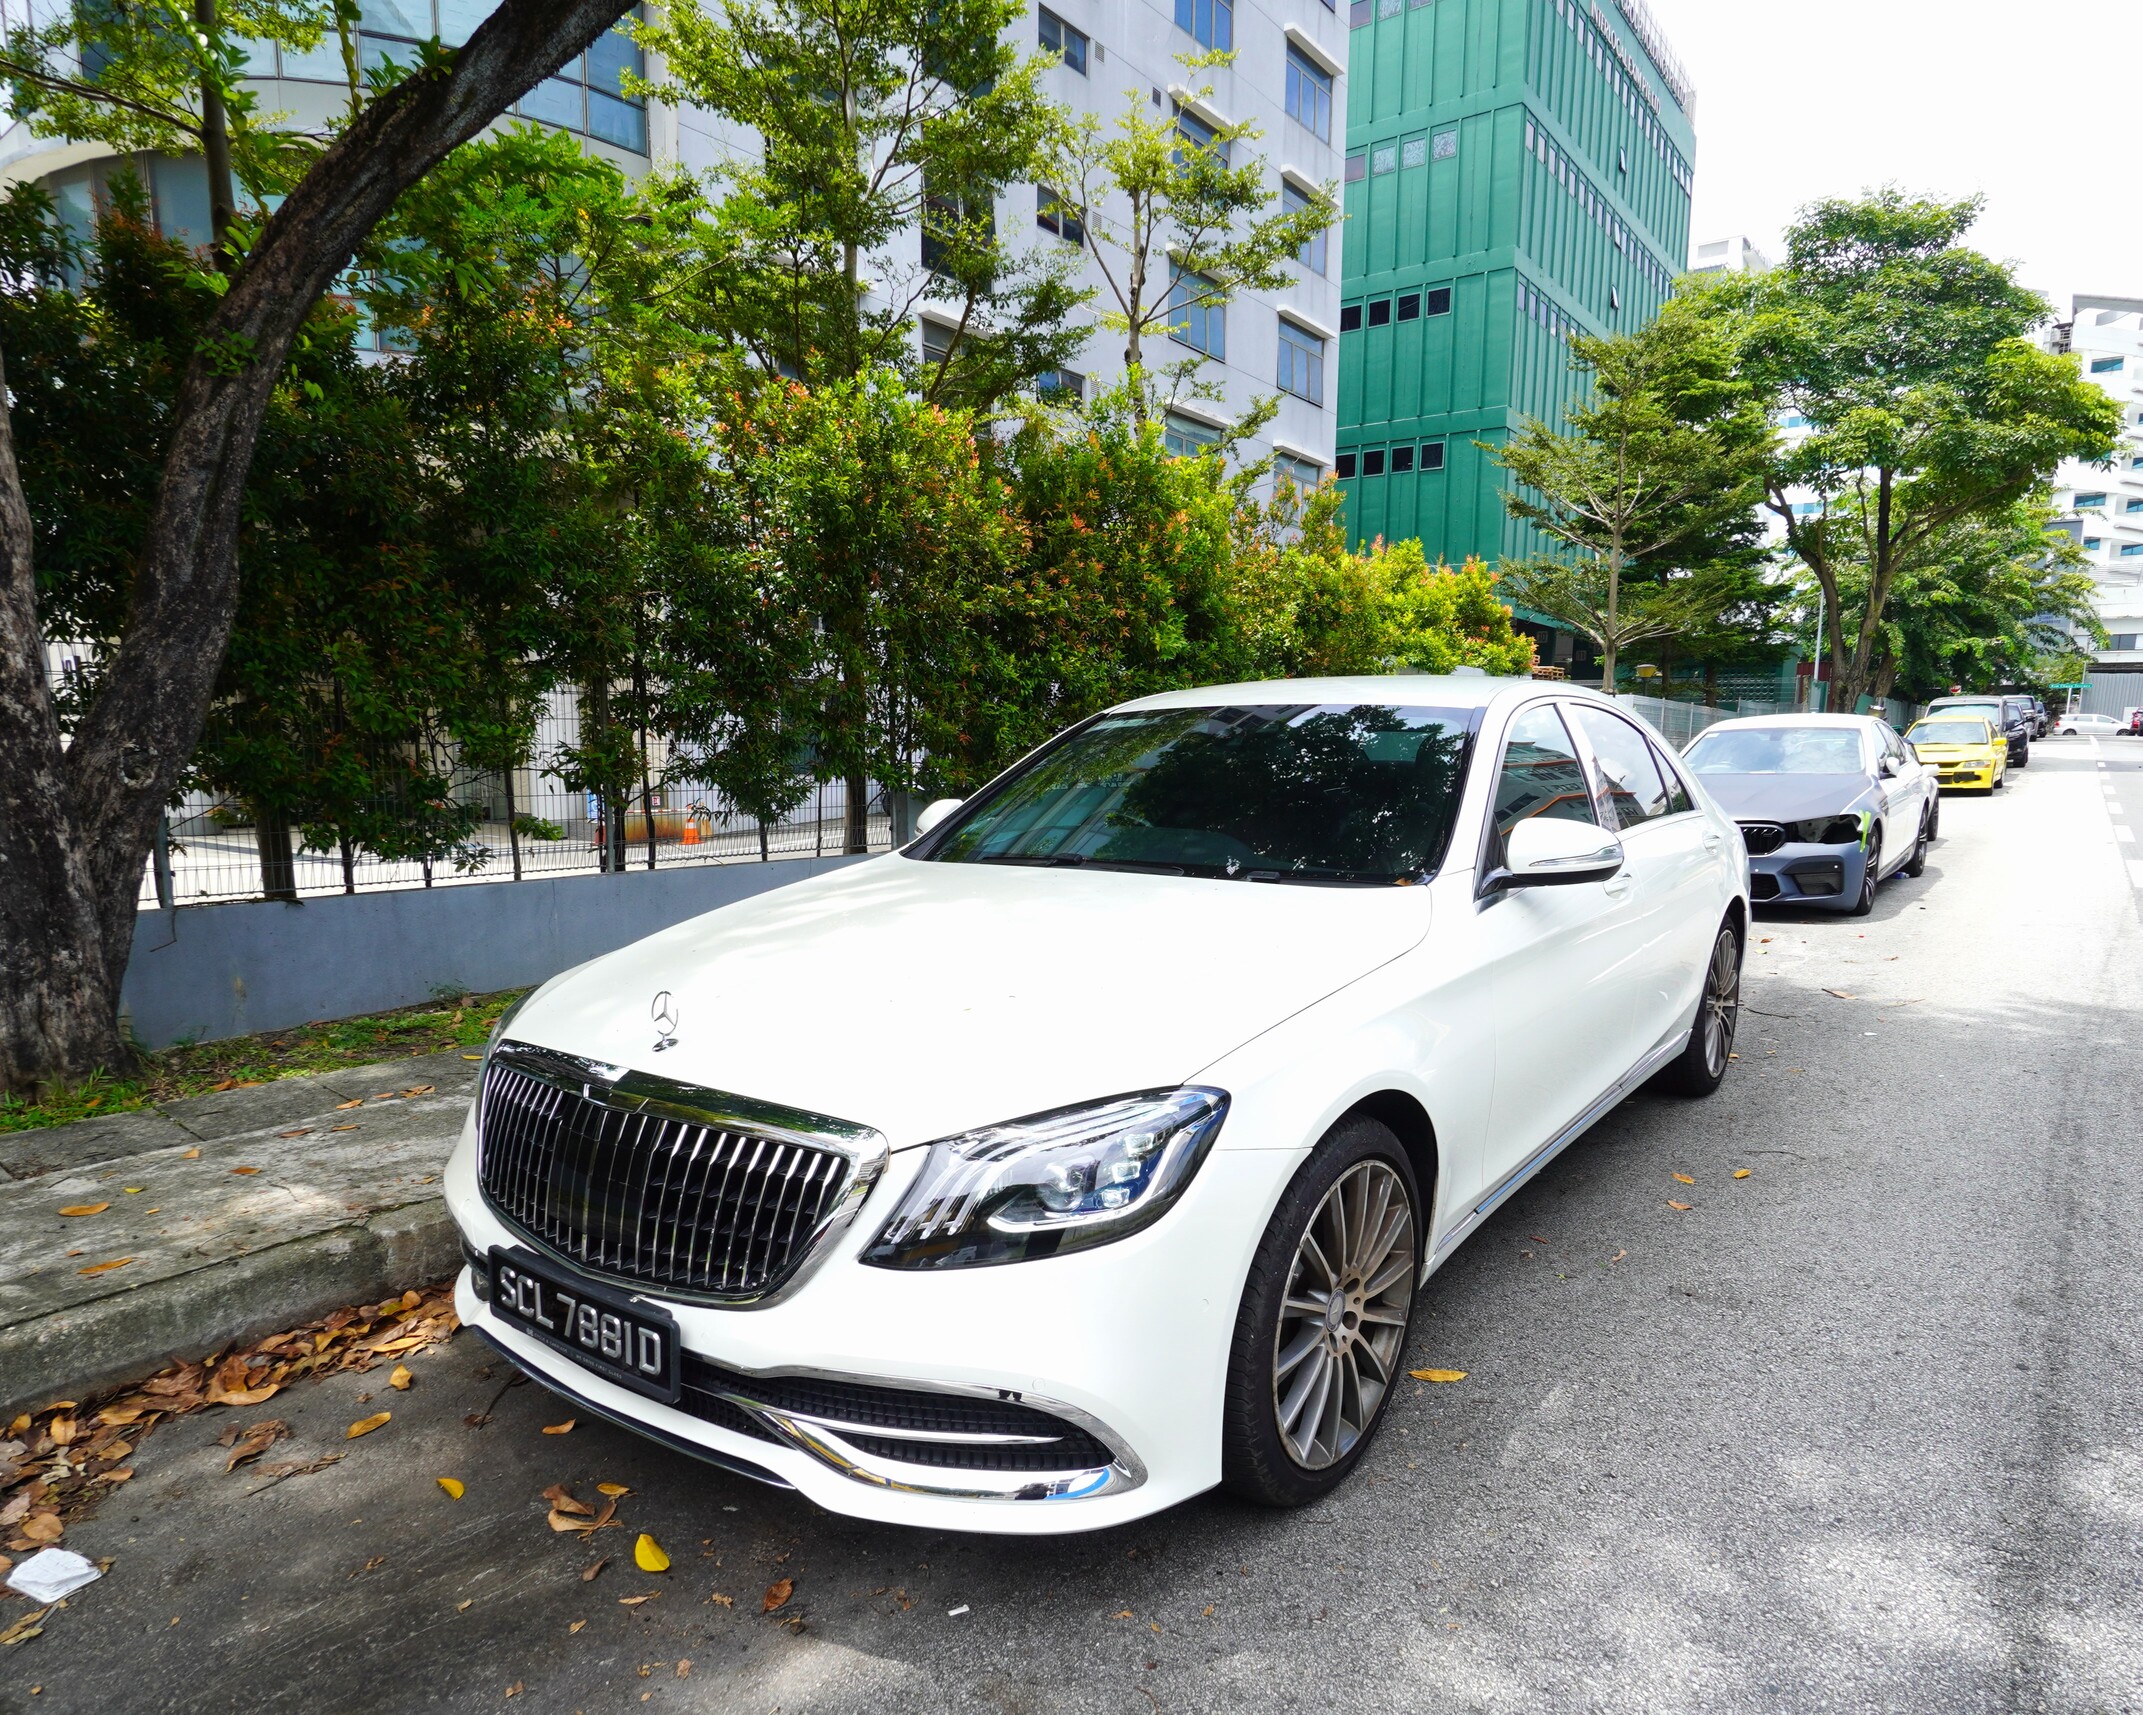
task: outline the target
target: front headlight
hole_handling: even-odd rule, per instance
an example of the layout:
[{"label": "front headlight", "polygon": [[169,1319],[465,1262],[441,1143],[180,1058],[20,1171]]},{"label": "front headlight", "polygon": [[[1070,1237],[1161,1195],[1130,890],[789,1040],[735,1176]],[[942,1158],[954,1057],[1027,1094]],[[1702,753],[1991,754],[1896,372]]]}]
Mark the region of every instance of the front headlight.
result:
[{"label": "front headlight", "polygon": [[920,1173],[861,1260],[877,1266],[914,1269],[999,1264],[1087,1248],[1121,1238],[1153,1222],[1176,1200],[1208,1152],[1226,1114],[1229,1097],[1219,1090],[1192,1087],[1123,1096],[1010,1121],[932,1143]]},{"label": "front headlight", "polygon": [[1796,824],[1796,837],[1802,842],[1829,845],[1862,843],[1869,820],[1865,813],[1847,813],[1841,815],[1809,819]]}]

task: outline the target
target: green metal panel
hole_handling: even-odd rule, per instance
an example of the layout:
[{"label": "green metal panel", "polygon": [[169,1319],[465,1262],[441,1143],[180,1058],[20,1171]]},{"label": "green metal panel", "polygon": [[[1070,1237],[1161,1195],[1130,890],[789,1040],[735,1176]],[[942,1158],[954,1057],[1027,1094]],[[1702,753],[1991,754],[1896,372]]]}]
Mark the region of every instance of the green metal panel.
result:
[{"label": "green metal panel", "polygon": [[[1523,556],[1545,551],[1536,531],[1507,519],[1500,498],[1504,473],[1476,443],[1500,444],[1529,418],[1555,421],[1582,382],[1569,368],[1566,331],[1631,330],[1657,311],[1662,285],[1686,262],[1693,130],[1614,0],[1413,0],[1350,35],[1349,153],[1391,149],[1391,168],[1346,185],[1342,299],[1350,312],[1402,293],[1450,289],[1449,314],[1342,331],[1338,367],[1338,443],[1341,456],[1441,443],[1448,461],[1442,470],[1345,478],[1350,538],[1420,536],[1432,558]],[[1628,81],[1633,65],[1650,98]],[[1621,54],[1599,34],[1603,19]]]}]

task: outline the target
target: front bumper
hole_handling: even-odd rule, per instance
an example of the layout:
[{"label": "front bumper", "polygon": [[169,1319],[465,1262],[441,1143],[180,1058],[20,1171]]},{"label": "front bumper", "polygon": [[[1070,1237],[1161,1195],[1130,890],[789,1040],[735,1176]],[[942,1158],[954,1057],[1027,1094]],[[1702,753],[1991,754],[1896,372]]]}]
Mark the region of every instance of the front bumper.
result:
[{"label": "front bumper", "polygon": [[[1300,1154],[1281,1151],[1215,1151],[1170,1214],[1145,1231],[1091,1251],[995,1267],[915,1273],[861,1266],[855,1259],[921,1163],[922,1150],[897,1153],[859,1215],[795,1294],[747,1308],[693,1304],[637,1293],[675,1315],[687,1363],[686,1393],[674,1407],[622,1388],[498,1316],[477,1295],[472,1269],[464,1268],[455,1293],[461,1318],[533,1377],[599,1414],[741,1474],[792,1486],[831,1511],[888,1522],[992,1533],[1051,1534],[1102,1528],[1157,1512],[1218,1483],[1224,1370],[1249,1249]],[[1010,1402],[1070,1423],[1106,1450],[1106,1462],[1047,1472],[947,1467],[941,1446],[899,1458],[882,1424],[865,1425],[839,1403],[892,1389],[968,1402]],[[466,1126],[445,1178],[446,1199],[470,1256],[526,1243],[484,1202],[477,1183],[473,1123]],[[814,1394],[835,1404],[799,1410]]]},{"label": "front bumper", "polygon": [[1953,761],[1942,759],[1927,764],[1936,770],[1939,786],[1943,788],[1969,788],[1992,789],[2001,771],[2001,759],[1987,758]]},{"label": "front bumper", "polygon": [[1754,904],[1776,903],[1823,909],[1849,910],[1858,900],[1868,853],[1858,842],[1841,845],[1790,842],[1769,853],[1749,856],[1750,898]]}]

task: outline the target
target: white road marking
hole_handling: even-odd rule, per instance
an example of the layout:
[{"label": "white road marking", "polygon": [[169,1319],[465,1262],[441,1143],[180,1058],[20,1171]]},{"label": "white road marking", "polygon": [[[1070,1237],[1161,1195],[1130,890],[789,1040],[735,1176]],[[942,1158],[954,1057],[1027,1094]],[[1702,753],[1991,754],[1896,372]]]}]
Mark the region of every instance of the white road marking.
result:
[{"label": "white road marking", "polygon": [[2114,833],[2117,840],[2124,843],[2133,843],[2135,838],[2133,829],[2125,826],[2119,826],[2114,829]]},{"label": "white road marking", "polygon": [[2139,889],[2143,889],[2143,860],[2129,859],[2127,865],[2132,886]]}]

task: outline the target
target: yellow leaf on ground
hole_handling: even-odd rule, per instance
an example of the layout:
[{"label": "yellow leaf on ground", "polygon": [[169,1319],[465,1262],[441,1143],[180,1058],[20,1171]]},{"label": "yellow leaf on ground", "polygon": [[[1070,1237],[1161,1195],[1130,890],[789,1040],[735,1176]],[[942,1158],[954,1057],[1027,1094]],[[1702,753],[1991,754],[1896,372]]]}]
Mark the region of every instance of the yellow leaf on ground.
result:
[{"label": "yellow leaf on ground", "polygon": [[200,1147],[192,1147],[183,1152],[180,1159],[185,1160],[199,1159],[201,1155]]},{"label": "yellow leaf on ground", "polygon": [[588,1623],[584,1620],[577,1620],[568,1624],[569,1635],[576,1634]]},{"label": "yellow leaf on ground", "polygon": [[596,1485],[598,1492],[607,1496],[620,1497],[630,1493],[629,1488],[625,1485],[609,1482],[603,1482]]},{"label": "yellow leaf on ground", "polygon": [[370,1433],[391,1421],[392,1412],[381,1411],[351,1424],[346,1432],[346,1439],[354,1439]]},{"label": "yellow leaf on ground", "polygon": [[793,1580],[784,1577],[770,1585],[764,1593],[762,1600],[762,1612],[771,1612],[786,1604],[793,1594],[794,1586]]},{"label": "yellow leaf on ground", "polygon": [[1460,1370],[1430,1368],[1410,1371],[1410,1375],[1413,1379],[1437,1383],[1450,1383],[1465,1380],[1468,1372]]},{"label": "yellow leaf on ground", "polygon": [[364,1098],[355,1098],[350,1100],[335,1104],[336,1111],[345,1111],[363,1106]]},{"label": "yellow leaf on ground", "polygon": [[413,1379],[412,1373],[405,1365],[397,1364],[391,1372],[389,1378],[389,1385],[398,1391],[407,1391]]},{"label": "yellow leaf on ground", "polygon": [[1681,1183],[1692,1185],[1696,1183],[1695,1179],[1691,1176],[1686,1174],[1677,1172],[1672,1175],[1675,1180]]},{"label": "yellow leaf on ground", "polygon": [[634,1562],[641,1570],[651,1573],[664,1572],[670,1568],[670,1559],[651,1535],[643,1533],[637,1537],[634,1548]]},{"label": "yellow leaf on ground", "polygon": [[245,1176],[256,1175],[262,1170],[256,1166],[239,1166],[230,1170],[234,1175]]},{"label": "yellow leaf on ground", "polygon": [[561,1423],[543,1427],[541,1433],[548,1435],[562,1435],[570,1433],[574,1428],[576,1420],[569,1419]]},{"label": "yellow leaf on ground", "polygon": [[1668,1199],[1667,1206],[1678,1211],[1686,1212],[1692,1209],[1693,1205]]},{"label": "yellow leaf on ground", "polygon": [[125,1187],[124,1190],[127,1194],[139,1194],[146,1190],[146,1187]]},{"label": "yellow leaf on ground", "polygon": [[464,1498],[465,1486],[460,1480],[449,1477],[440,1477],[435,1480],[448,1497],[457,1500]]},{"label": "yellow leaf on ground", "polygon": [[105,1211],[111,1206],[107,1201],[98,1203],[74,1205],[62,1207],[57,1211],[60,1215],[68,1217],[80,1217],[91,1216]]},{"label": "yellow leaf on ground", "polygon": [[1747,1168],[1734,1170],[1732,1177],[1736,1179],[1744,1179],[1751,1176],[1752,1170]]},{"label": "yellow leaf on ground", "polygon": [[77,1273],[81,1275],[95,1275],[122,1267],[135,1261],[131,1256],[102,1262],[79,1269]]}]

